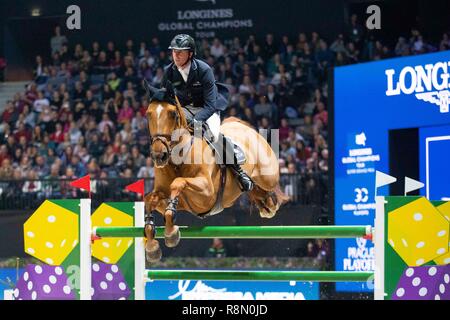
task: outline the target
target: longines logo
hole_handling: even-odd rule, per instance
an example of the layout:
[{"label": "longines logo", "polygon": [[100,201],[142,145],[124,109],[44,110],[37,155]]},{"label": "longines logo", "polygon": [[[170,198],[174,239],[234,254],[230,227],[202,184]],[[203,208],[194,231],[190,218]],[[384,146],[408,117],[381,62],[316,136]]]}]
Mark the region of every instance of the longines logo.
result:
[{"label": "longines logo", "polygon": [[441,113],[448,113],[450,101],[449,80],[450,75],[448,68],[450,65],[450,61],[446,62],[438,62],[434,64],[430,64],[404,67],[397,77],[396,70],[392,69],[384,70],[387,77],[387,85],[386,96],[393,96],[403,94],[409,95],[414,94],[417,99],[439,106]]}]

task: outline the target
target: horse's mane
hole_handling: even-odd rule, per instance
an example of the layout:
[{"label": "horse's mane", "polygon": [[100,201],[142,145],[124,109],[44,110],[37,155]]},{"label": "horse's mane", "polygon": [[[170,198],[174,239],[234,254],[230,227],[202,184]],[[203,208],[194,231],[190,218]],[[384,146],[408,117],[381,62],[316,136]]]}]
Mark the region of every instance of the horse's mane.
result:
[{"label": "horse's mane", "polygon": [[239,118],[232,116],[230,117],[228,117],[223,120],[222,123],[223,124],[230,122],[239,122],[249,127],[250,128],[255,129],[250,123]]}]

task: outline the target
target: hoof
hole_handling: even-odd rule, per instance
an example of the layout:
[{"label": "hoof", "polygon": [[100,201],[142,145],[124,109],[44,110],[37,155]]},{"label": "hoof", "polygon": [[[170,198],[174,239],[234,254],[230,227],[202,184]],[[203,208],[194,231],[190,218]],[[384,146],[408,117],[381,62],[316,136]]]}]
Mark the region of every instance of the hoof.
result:
[{"label": "hoof", "polygon": [[267,208],[261,208],[259,213],[261,218],[265,218],[269,219],[274,217],[276,213],[276,210],[271,210]]},{"label": "hoof", "polygon": [[154,239],[147,241],[146,247],[145,248],[146,256],[146,260],[150,263],[152,263],[160,261],[162,257],[162,251],[161,249],[158,241]]},{"label": "hoof", "polygon": [[164,234],[165,240],[165,245],[168,247],[172,248],[177,246],[180,241],[181,236],[180,235],[179,227],[178,226],[174,226],[174,231],[170,234]]}]

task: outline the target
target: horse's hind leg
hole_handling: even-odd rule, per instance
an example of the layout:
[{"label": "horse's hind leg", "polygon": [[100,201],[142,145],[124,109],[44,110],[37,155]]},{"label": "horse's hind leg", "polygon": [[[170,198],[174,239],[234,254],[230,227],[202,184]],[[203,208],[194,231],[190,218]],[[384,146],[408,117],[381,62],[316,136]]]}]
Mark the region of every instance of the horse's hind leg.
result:
[{"label": "horse's hind leg", "polygon": [[161,200],[164,198],[164,194],[157,192],[153,192],[145,196],[145,207],[146,207],[144,232],[146,237],[146,243],[145,248],[147,261],[152,262],[156,262],[160,260],[162,256],[162,252],[159,243],[155,238],[156,231],[152,213],[156,208]]}]

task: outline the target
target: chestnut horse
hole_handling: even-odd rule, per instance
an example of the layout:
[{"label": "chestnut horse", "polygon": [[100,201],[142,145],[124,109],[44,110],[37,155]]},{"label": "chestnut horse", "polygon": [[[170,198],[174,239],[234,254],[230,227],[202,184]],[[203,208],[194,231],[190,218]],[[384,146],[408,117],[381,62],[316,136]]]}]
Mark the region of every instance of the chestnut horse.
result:
[{"label": "chestnut horse", "polygon": [[[163,216],[165,223],[165,244],[169,247],[175,247],[180,239],[179,227],[174,223],[174,217],[177,210],[187,211],[199,217],[215,214],[233,205],[242,192],[233,173],[225,167],[217,164],[215,154],[204,138],[193,135],[189,131],[184,110],[172,89],[157,89],[147,86],[148,94],[151,94],[151,101],[146,112],[151,140],[151,153],[155,166],[154,190],[145,196],[146,216],[145,234],[146,238],[146,255],[148,261],[158,261],[161,257],[161,250],[158,242],[155,238],[155,229],[150,213],[156,210]],[[249,193],[250,201],[258,208],[261,217],[270,218],[274,216],[282,203],[286,202],[287,198],[279,189],[279,171],[278,160],[270,145],[256,130],[238,118],[230,117],[223,121],[220,130],[222,134],[232,139],[244,152],[246,160],[242,167],[255,183],[255,187]]]}]

